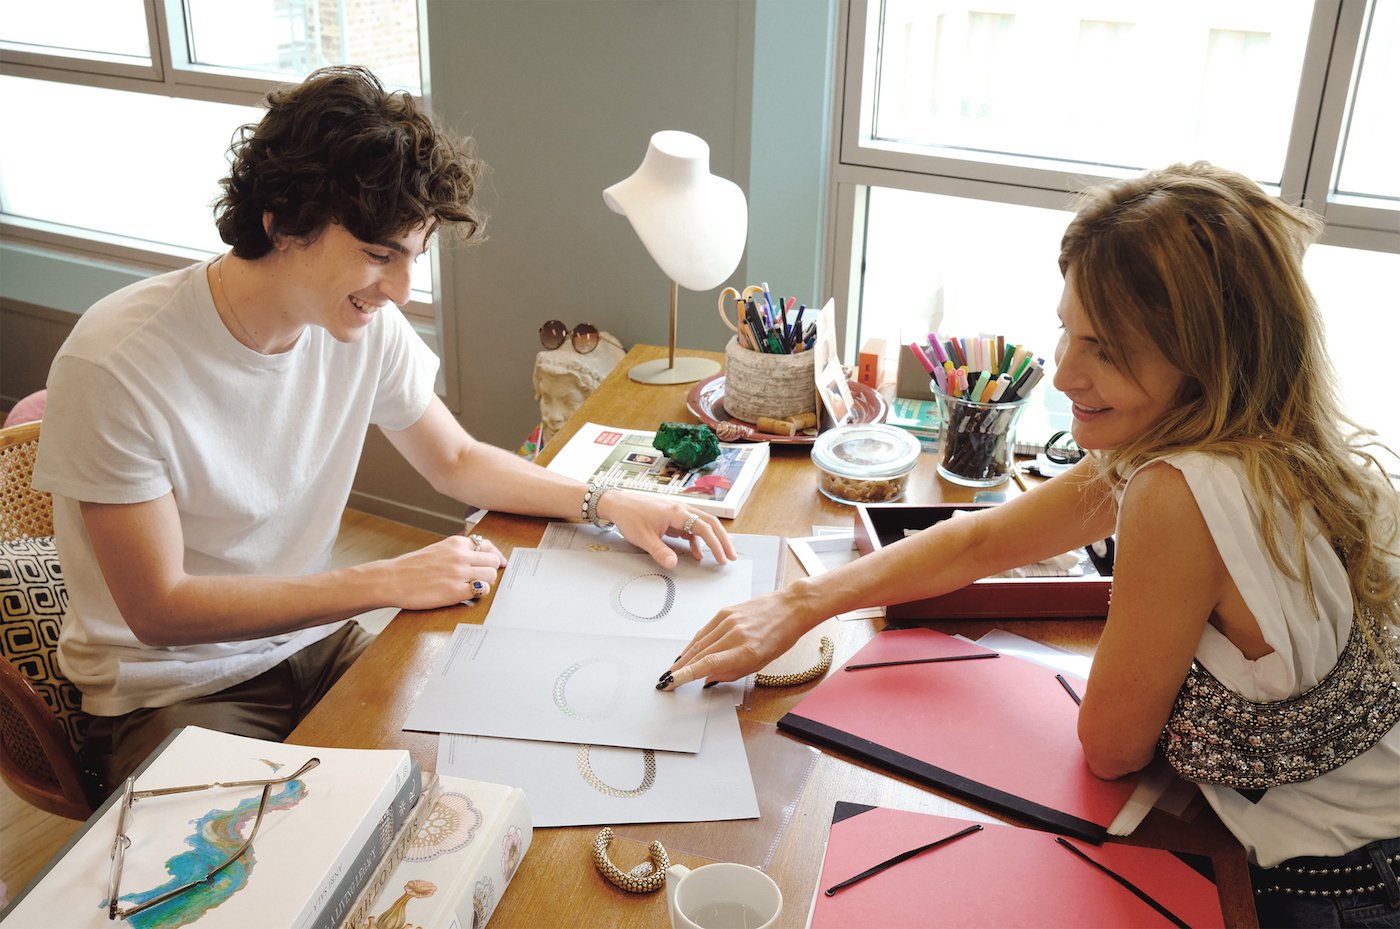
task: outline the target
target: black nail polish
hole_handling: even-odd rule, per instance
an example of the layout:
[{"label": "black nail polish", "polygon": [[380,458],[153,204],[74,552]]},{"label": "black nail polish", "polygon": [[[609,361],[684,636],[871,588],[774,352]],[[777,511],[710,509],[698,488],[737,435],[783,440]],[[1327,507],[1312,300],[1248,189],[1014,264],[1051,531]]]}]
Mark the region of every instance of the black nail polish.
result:
[{"label": "black nail polish", "polygon": [[659,686],[662,687],[672,682],[673,678],[672,672],[668,671],[659,677]]},{"label": "black nail polish", "polygon": [[722,682],[715,680],[717,681],[710,681],[703,685],[703,689],[708,689],[715,686]]},{"label": "black nail polish", "polygon": [[664,691],[672,682],[669,678],[668,679],[664,679],[657,683],[654,687],[659,691]]}]

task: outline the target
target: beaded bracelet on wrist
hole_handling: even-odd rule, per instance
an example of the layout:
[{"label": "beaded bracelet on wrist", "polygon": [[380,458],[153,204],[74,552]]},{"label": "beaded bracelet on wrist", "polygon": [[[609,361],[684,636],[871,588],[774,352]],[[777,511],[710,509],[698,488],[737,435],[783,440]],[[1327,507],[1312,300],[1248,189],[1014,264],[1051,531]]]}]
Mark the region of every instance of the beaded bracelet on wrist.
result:
[{"label": "beaded bracelet on wrist", "polygon": [[602,521],[598,515],[598,506],[603,495],[612,489],[611,486],[598,484],[590,480],[587,485],[581,508],[583,519],[598,528],[609,530],[615,528],[615,523]]}]

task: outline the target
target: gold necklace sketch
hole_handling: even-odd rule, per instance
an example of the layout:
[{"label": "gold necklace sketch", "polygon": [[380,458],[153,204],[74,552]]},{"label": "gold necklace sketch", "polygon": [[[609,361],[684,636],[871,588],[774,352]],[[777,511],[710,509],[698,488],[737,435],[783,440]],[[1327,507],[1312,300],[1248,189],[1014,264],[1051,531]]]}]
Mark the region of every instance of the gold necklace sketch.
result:
[{"label": "gold necklace sketch", "polygon": [[590,744],[579,744],[576,759],[578,770],[585,781],[596,790],[606,795],[624,799],[637,797],[643,795],[654,785],[656,776],[656,755],[654,750],[648,749],[643,751],[644,772],[642,780],[638,787],[628,790],[619,789],[602,781],[592,770],[590,759]]}]

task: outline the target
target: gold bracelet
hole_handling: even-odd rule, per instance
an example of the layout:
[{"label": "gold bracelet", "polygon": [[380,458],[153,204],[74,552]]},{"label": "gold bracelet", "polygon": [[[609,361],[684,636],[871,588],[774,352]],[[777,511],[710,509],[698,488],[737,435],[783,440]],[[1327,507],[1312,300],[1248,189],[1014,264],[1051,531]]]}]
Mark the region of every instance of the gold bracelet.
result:
[{"label": "gold bracelet", "polygon": [[623,890],[633,893],[646,893],[655,891],[664,885],[667,870],[670,866],[668,854],[660,841],[652,841],[648,847],[650,861],[641,863],[627,872],[621,871],[608,857],[608,848],[614,836],[611,827],[604,827],[593,840],[593,857],[595,865],[605,878]]},{"label": "gold bracelet", "polygon": [[829,637],[823,636],[820,640],[820,658],[816,665],[801,672],[777,675],[759,674],[755,676],[755,685],[767,687],[786,687],[807,683],[824,675],[830,668],[834,655],[834,645]]}]

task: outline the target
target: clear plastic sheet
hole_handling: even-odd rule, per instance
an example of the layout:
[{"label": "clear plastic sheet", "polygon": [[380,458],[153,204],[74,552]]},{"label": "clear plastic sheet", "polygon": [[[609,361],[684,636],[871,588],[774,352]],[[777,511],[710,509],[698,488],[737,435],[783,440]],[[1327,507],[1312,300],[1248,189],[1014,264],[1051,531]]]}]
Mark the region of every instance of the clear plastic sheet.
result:
[{"label": "clear plastic sheet", "polygon": [[759,819],[693,823],[631,824],[613,827],[615,835],[644,845],[658,839],[669,852],[740,863],[763,869],[768,867],[788,825],[819,754],[817,750],[782,735],[773,724],[742,719],[741,725],[760,812]]}]

